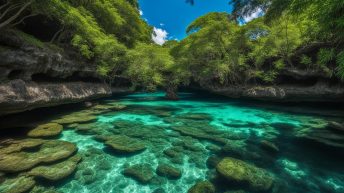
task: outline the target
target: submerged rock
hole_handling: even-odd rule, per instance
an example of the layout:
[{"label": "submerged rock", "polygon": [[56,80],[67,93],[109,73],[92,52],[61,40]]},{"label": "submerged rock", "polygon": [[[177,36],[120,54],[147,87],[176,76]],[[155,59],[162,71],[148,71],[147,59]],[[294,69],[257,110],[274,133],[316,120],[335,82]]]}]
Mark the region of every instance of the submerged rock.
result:
[{"label": "submerged rock", "polygon": [[142,141],[131,138],[124,135],[114,135],[107,138],[106,136],[105,140],[105,144],[109,147],[116,152],[121,153],[136,153],[142,151],[146,149],[146,145]]},{"label": "submerged rock", "polygon": [[140,182],[145,184],[150,182],[154,176],[154,171],[150,164],[138,164],[129,167],[123,170],[123,174],[126,176],[130,177]]},{"label": "submerged rock", "polygon": [[21,176],[14,178],[10,178],[6,180],[2,183],[0,185],[0,192],[9,193],[23,193],[27,192],[32,189],[35,185],[35,183],[36,183],[32,177],[22,176]]},{"label": "submerged rock", "polygon": [[266,140],[262,140],[261,142],[262,148],[263,148],[268,151],[274,153],[280,152],[279,151],[279,149],[275,144],[271,142]]},{"label": "submerged rock", "polygon": [[84,111],[77,112],[67,115],[64,116],[59,119],[53,120],[52,122],[60,124],[66,124],[81,123],[85,123],[94,121],[97,119],[97,115],[96,117],[91,110],[82,110]]},{"label": "submerged rock", "polygon": [[28,135],[30,137],[39,137],[37,138],[43,137],[41,138],[47,137],[51,137],[55,136],[60,135],[63,129],[63,126],[59,124],[55,123],[47,123],[49,124],[44,124],[37,127],[29,132]]},{"label": "submerged rock", "polygon": [[0,155],[11,154],[9,153],[19,152],[23,150],[25,150],[38,147],[44,143],[44,140],[40,139],[24,139],[22,140],[8,140],[0,144]]},{"label": "submerged rock", "polygon": [[250,190],[259,192],[260,191],[266,191],[270,190],[274,182],[274,179],[271,174],[264,170],[265,169],[258,168],[253,165],[252,165],[240,160],[228,157],[226,158],[225,158],[217,165],[216,169],[219,174],[223,177],[230,182],[240,184],[248,184]]},{"label": "submerged rock", "polygon": [[213,184],[208,181],[202,181],[197,183],[188,190],[188,193],[215,193],[215,188]]},{"label": "submerged rock", "polygon": [[157,168],[156,172],[158,175],[166,177],[170,179],[177,179],[181,178],[182,174],[182,173],[179,169],[167,164],[159,164],[159,166]]},{"label": "submerged rock", "polygon": [[227,139],[224,137],[222,132],[218,131],[215,129],[200,128],[189,126],[175,126],[171,128],[177,131],[183,135],[190,136],[199,139],[208,140],[213,141],[218,143],[223,144],[227,143]]},{"label": "submerged rock", "polygon": [[31,176],[40,177],[44,178],[51,181],[57,181],[65,178],[72,174],[75,170],[79,161],[81,160],[81,156],[77,155],[75,155],[67,160],[56,164],[45,166],[39,166],[34,168],[30,171],[27,174]]},{"label": "submerged rock", "polygon": [[209,114],[203,113],[188,113],[180,115],[179,115],[175,118],[184,119],[196,120],[202,121],[207,120],[211,121],[212,119],[212,118]]},{"label": "submerged rock", "polygon": [[55,188],[51,187],[49,188],[41,186],[37,186],[37,185],[29,192],[32,193],[62,193],[57,191],[56,192]]},{"label": "submerged rock", "polygon": [[8,153],[4,153],[0,154],[1,159],[0,162],[0,170],[7,173],[11,173],[18,172],[30,169],[37,165],[41,163],[51,163],[63,159],[70,157],[77,149],[75,145],[69,142],[62,141],[56,140],[48,140],[39,145],[39,148],[26,152],[24,147],[23,151],[17,151]]},{"label": "submerged rock", "polygon": [[[314,119],[308,120],[306,119],[304,124],[302,124],[299,130],[295,131],[295,136],[301,139],[304,139],[312,141],[327,146],[338,148],[344,148],[344,133],[340,132],[339,133],[338,126],[340,125],[334,126],[337,124],[331,123],[333,124],[329,123],[322,119]],[[333,128],[336,127],[336,129]]]}]

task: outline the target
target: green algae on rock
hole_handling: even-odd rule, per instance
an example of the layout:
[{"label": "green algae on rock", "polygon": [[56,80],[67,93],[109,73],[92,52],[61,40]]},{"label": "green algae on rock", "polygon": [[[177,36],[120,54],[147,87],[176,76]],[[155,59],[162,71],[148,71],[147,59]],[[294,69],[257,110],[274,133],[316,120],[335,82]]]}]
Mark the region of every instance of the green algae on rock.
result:
[{"label": "green algae on rock", "polygon": [[26,174],[30,176],[41,177],[48,180],[52,181],[56,181],[61,180],[67,177],[72,174],[75,170],[79,161],[81,160],[81,156],[77,155],[71,157],[65,161],[60,162],[56,164],[43,166],[39,166],[34,168]]},{"label": "green algae on rock", "polygon": [[83,110],[83,111],[72,113],[68,115],[62,116],[62,117],[58,119],[52,120],[52,122],[60,124],[66,124],[81,123],[85,123],[94,121],[97,119],[96,115],[94,115],[96,112],[89,110]]},{"label": "green algae on rock", "polygon": [[43,144],[44,142],[44,140],[40,139],[23,139],[21,140],[7,140],[1,143],[0,150],[0,155],[8,154],[16,152],[20,152],[20,151],[29,149],[37,147]]},{"label": "green algae on rock", "polygon": [[108,147],[115,152],[120,153],[137,153],[142,151],[146,149],[146,144],[139,140],[128,137],[124,135],[114,135],[110,136],[98,136],[95,138],[101,141],[104,141],[104,144],[108,146]]},{"label": "green algae on rock", "polygon": [[248,184],[250,190],[259,192],[260,191],[267,191],[271,189],[274,182],[274,179],[271,174],[264,170],[264,169],[256,167],[255,166],[234,158],[226,157],[219,163],[216,167],[217,172],[223,177],[230,182],[232,182],[240,184]]},{"label": "green algae on rock", "polygon": [[52,137],[57,136],[62,133],[63,127],[63,126],[59,124],[55,123],[50,123],[46,124],[40,125],[39,126],[32,130],[27,134],[29,137],[38,138]]},{"label": "green algae on rock", "polygon": [[188,190],[188,193],[215,193],[215,188],[213,184],[208,181],[202,181],[197,183]]},{"label": "green algae on rock", "polygon": [[130,177],[140,182],[145,184],[150,182],[154,176],[154,171],[150,164],[138,164],[131,166],[123,170],[123,174],[126,176]]},{"label": "green algae on rock", "polygon": [[166,177],[170,179],[177,179],[181,178],[182,174],[182,173],[179,169],[167,164],[159,164],[157,168],[156,172],[158,175]]},{"label": "green algae on rock", "polygon": [[0,171],[7,173],[13,173],[22,171],[30,169],[39,164],[44,163],[51,163],[63,159],[70,157],[75,151],[76,153],[77,148],[74,144],[69,142],[56,140],[49,140],[43,141],[40,145],[38,149],[37,149],[26,152],[24,148],[23,151],[18,151],[9,153],[5,153],[1,154],[2,159],[0,161]]},{"label": "green algae on rock", "polygon": [[37,185],[29,192],[32,193],[62,193],[58,191],[56,189],[52,187],[47,187],[49,188],[42,186]]},{"label": "green algae on rock", "polygon": [[29,191],[34,187],[36,183],[33,177],[21,176],[19,176],[15,178],[10,178],[6,179],[3,183],[0,184],[0,192],[7,193],[24,193]]}]

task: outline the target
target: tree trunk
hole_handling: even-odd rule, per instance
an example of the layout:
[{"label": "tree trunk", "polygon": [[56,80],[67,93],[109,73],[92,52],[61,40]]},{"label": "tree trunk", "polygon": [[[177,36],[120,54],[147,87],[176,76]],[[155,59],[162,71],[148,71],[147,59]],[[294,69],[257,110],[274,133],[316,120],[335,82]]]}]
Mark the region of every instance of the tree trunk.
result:
[{"label": "tree trunk", "polygon": [[179,100],[177,93],[177,86],[173,85],[168,85],[166,89],[166,93],[165,97],[169,100]]}]

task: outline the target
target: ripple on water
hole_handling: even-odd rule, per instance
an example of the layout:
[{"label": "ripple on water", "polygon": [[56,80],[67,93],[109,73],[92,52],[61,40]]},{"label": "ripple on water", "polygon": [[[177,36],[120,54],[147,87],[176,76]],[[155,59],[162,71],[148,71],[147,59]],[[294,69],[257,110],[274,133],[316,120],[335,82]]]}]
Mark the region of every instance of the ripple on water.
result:
[{"label": "ripple on water", "polygon": [[[163,189],[168,193],[184,193],[199,180],[210,180],[215,170],[207,167],[206,162],[210,155],[219,158],[226,156],[239,156],[239,158],[264,168],[276,176],[277,181],[284,181],[283,185],[287,192],[305,192],[310,191],[319,193],[323,190],[336,193],[343,192],[343,174],[339,172],[329,171],[325,168],[321,168],[294,160],[288,156],[298,153],[295,145],[290,142],[289,136],[284,136],[285,132],[293,132],[304,129],[302,126],[311,121],[312,117],[291,114],[243,106],[238,103],[221,101],[190,100],[191,94],[184,93],[185,100],[175,101],[164,101],[161,93],[153,94],[134,94],[116,101],[110,100],[104,103],[113,104],[119,103],[129,107],[122,110],[98,115],[96,122],[92,123],[94,135],[101,133],[105,135],[116,135],[120,134],[135,138],[146,143],[147,150],[133,155],[120,155],[109,152],[102,142],[96,141],[93,135],[80,135],[71,128],[63,132],[61,139],[75,143],[78,147],[83,158],[73,179],[60,186],[59,191],[67,193],[83,192],[96,193],[102,192],[111,193],[150,193],[159,188]],[[213,141],[208,141],[203,139],[212,139],[203,136],[197,139],[197,135],[188,136],[186,132],[182,135],[173,129],[173,125],[192,127],[214,129],[214,135],[220,131],[232,137],[236,135],[237,139],[231,138],[226,146],[226,152],[220,149],[226,144],[219,144]],[[154,169],[154,178],[147,184],[143,184],[123,175],[123,169],[137,164],[148,164]],[[177,180],[171,180],[157,175],[155,170],[160,163],[166,163],[181,170],[183,176]],[[259,145],[261,140],[268,140],[281,147],[280,153],[273,153],[261,150]],[[181,156],[181,159],[173,159],[163,153],[166,149],[174,149],[169,155],[176,156]],[[223,184],[215,183],[220,190],[231,190]],[[201,114],[210,118],[206,120],[196,117]],[[282,129],[284,124],[288,124],[291,129]],[[152,130],[151,137],[146,134]],[[192,114],[188,117],[183,115]],[[122,126],[128,128],[117,128]],[[318,172],[323,174],[317,176]]]}]

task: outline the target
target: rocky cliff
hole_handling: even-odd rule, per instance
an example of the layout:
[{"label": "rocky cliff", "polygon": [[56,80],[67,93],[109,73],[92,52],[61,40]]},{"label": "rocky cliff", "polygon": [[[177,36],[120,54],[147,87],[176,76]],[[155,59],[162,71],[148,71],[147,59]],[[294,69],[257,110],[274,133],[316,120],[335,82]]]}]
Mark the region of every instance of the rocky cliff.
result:
[{"label": "rocky cliff", "polygon": [[310,71],[294,69],[286,69],[281,72],[275,84],[271,85],[261,84],[253,84],[229,86],[200,85],[200,87],[205,90],[221,95],[233,98],[245,98],[281,102],[337,102],[344,103],[344,85],[339,80],[333,79],[327,75],[316,71]]},{"label": "rocky cliff", "polygon": [[111,95],[111,88],[100,80],[96,72],[96,66],[90,62],[79,59],[78,54],[62,50],[46,47],[40,47],[36,45],[29,44],[20,37],[11,32],[7,32],[0,35],[0,115],[8,114],[30,110],[35,108],[51,106],[88,100]]}]

